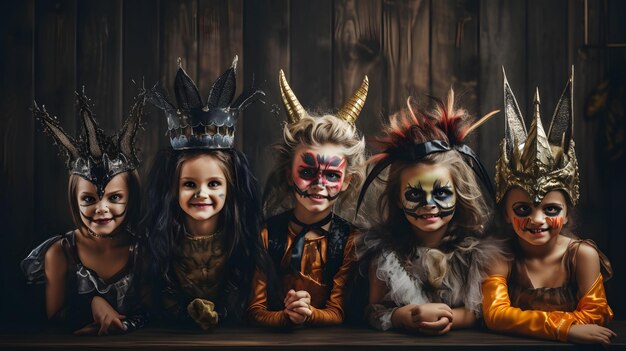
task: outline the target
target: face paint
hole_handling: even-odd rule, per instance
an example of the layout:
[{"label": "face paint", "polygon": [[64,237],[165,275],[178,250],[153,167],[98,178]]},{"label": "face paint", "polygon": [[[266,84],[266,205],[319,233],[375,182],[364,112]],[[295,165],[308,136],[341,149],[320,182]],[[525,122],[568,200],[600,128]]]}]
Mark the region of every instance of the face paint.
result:
[{"label": "face paint", "polygon": [[400,181],[404,186],[400,188],[399,205],[409,223],[418,236],[427,235],[431,238],[435,235],[444,235],[448,224],[453,217],[456,206],[456,191],[448,168],[437,164],[433,165],[419,163],[403,170],[400,176]]},{"label": "face paint", "polygon": [[505,206],[507,213],[507,218],[509,218],[515,232],[520,240],[532,245],[544,245],[560,233],[566,220],[562,213],[566,213],[565,200],[563,194],[559,191],[551,191],[544,197],[540,203],[536,204],[532,202],[529,196],[524,190],[518,188],[514,188],[507,192]]},{"label": "face paint", "polygon": [[295,194],[296,204],[296,208],[312,214],[327,211],[347,187],[346,178],[347,159],[342,153],[344,149],[339,146],[331,144],[326,145],[305,147],[303,146],[296,150],[291,167],[291,185]]},{"label": "face paint", "polygon": [[528,226],[529,221],[530,223],[530,218],[526,217],[522,218],[516,216],[514,217],[513,217],[512,221],[514,228],[515,231],[525,231]]},{"label": "face paint", "polygon": [[427,207],[432,208],[436,207],[440,210],[435,215],[439,217],[445,217],[453,215],[455,210],[456,198],[455,190],[451,183],[451,179],[444,179],[445,183],[442,183],[442,178],[437,178],[439,174],[425,173],[410,180],[405,188],[404,197],[402,203],[405,214],[417,219],[419,216],[418,211],[423,207]]},{"label": "face paint", "polygon": [[327,155],[308,151],[301,154],[299,162],[297,162],[296,167],[297,172],[292,174],[294,181],[294,191],[299,195],[303,197],[310,197],[315,194],[309,191],[310,188],[316,186],[326,189],[328,194],[322,196],[330,201],[335,200],[339,195],[344,178],[344,174],[346,166],[346,161],[345,157],[338,155]]},{"label": "face paint", "polygon": [[560,233],[563,227],[563,217],[558,216],[560,217],[548,217],[546,218],[546,222],[550,227],[552,230],[558,232],[556,233]]},{"label": "face paint", "polygon": [[178,190],[178,203],[185,216],[185,222],[187,230],[197,232],[204,232],[200,228],[209,227],[213,227],[219,218],[219,214],[225,206],[225,200],[228,193],[226,176],[220,167],[219,161],[211,155],[199,155],[199,156],[186,160],[182,164],[180,171]]},{"label": "face paint", "polygon": [[105,186],[104,192],[100,195],[95,185],[81,177],[77,184],[77,199],[80,213],[83,224],[91,233],[101,236],[105,236],[114,232],[125,219],[128,199],[128,188],[123,174],[118,174],[112,178],[110,182]]}]

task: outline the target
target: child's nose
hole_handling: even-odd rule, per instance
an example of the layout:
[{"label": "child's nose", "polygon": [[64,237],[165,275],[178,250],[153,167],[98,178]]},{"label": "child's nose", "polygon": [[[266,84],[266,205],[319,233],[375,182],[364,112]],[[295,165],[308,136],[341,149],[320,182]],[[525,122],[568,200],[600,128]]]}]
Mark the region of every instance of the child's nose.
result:
[{"label": "child's nose", "polygon": [[535,224],[540,225],[545,223],[545,216],[542,209],[539,209],[537,208],[533,210],[530,216],[530,219],[531,223]]}]

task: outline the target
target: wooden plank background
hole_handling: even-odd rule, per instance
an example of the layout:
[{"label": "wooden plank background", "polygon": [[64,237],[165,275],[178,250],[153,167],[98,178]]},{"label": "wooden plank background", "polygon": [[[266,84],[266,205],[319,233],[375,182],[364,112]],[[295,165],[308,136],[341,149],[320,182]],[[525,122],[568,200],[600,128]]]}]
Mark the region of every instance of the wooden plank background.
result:
[{"label": "wooden plank background", "polygon": [[[535,85],[540,87],[543,121],[546,126],[566,81],[570,65],[576,66],[575,137],[582,181],[581,200],[576,216],[578,234],[596,240],[612,260],[617,276],[609,285],[610,302],[623,319],[626,258],[622,253],[625,243],[620,217],[624,211],[625,187],[614,179],[624,179],[624,166],[608,173],[602,158],[597,157],[603,146],[596,142],[604,129],[603,121],[584,119],[585,100],[594,87],[608,77],[623,76],[625,49],[584,48],[584,0],[523,1],[455,0],[287,0],[265,1],[241,0],[116,0],[100,2],[81,0],[26,0],[3,4],[0,28],[1,41],[0,122],[1,141],[0,198],[2,286],[0,305],[3,324],[29,319],[21,312],[25,287],[17,264],[33,246],[48,237],[72,228],[66,200],[67,176],[58,153],[28,111],[33,99],[46,106],[71,134],[79,130],[72,93],[84,85],[93,102],[101,126],[110,131],[119,127],[143,81],[147,87],[159,82],[173,96],[173,81],[179,57],[205,99],[212,83],[238,54],[238,92],[253,83],[266,91],[265,104],[252,105],[238,122],[237,147],[247,154],[259,179],[263,183],[272,165],[270,145],[279,140],[284,116],[277,82],[278,70],[282,68],[303,105],[317,112],[335,112],[368,74],[370,82],[369,97],[357,125],[369,139],[377,135],[385,118],[403,106],[409,94],[423,101],[425,94],[444,95],[452,85],[468,111],[478,116],[502,107],[502,66],[506,66],[507,74],[524,114],[530,110]],[[611,18],[622,18],[613,12],[625,12],[625,6],[610,1],[589,1],[589,43],[599,45],[609,36],[614,40],[626,39],[626,28],[603,18],[611,4]],[[152,108],[140,139],[144,162],[140,172],[144,176],[157,149],[168,146],[164,117]],[[504,126],[502,114],[483,126],[471,141],[492,175]]]}]

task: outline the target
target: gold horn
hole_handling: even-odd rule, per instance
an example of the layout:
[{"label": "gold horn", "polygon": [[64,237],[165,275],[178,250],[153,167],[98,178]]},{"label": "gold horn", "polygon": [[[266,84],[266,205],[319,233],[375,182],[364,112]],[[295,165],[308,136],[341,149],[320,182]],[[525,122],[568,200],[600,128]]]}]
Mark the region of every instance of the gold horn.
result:
[{"label": "gold horn", "polygon": [[300,103],[291,89],[288,83],[284,74],[282,68],[279,73],[279,80],[280,90],[284,105],[287,111],[288,117],[288,122],[291,124],[298,122],[306,113],[304,109]]},{"label": "gold horn", "polygon": [[365,103],[368,91],[369,85],[369,81],[367,76],[365,76],[361,85],[353,95],[348,99],[337,113],[337,117],[342,119],[351,124],[354,125]]}]

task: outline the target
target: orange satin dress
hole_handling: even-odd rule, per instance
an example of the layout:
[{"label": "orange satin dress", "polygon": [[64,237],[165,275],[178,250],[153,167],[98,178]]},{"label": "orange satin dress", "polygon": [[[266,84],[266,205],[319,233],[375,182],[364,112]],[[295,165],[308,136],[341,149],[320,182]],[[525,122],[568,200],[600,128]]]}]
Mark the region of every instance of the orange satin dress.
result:
[{"label": "orange satin dress", "polygon": [[572,240],[569,245],[562,260],[562,266],[567,277],[565,283],[561,287],[551,288],[534,288],[528,277],[525,266],[519,261],[514,262],[508,278],[501,275],[492,275],[486,278],[483,284],[483,313],[485,322],[490,329],[501,332],[515,333],[552,340],[567,341],[568,329],[574,324],[595,324],[605,326],[613,319],[613,312],[608,304],[603,284],[603,277],[601,273],[586,293],[579,292],[575,279],[575,259],[580,244],[585,243],[596,249],[600,256],[601,263],[610,278],[612,271],[608,260],[598,249],[594,242],[590,240]]},{"label": "orange satin dress", "polygon": [[[332,288],[323,282],[323,271],[326,260],[327,238],[323,236],[311,239],[305,238],[305,242],[300,270],[297,274],[291,273],[284,274],[281,278],[281,297],[285,296],[290,289],[297,291],[306,290],[311,296],[311,306],[312,314],[304,325],[318,326],[339,324],[343,322],[344,312],[344,299],[346,284],[349,278],[356,259],[355,238],[357,231],[353,230],[349,235],[345,245],[342,264],[333,278]],[[267,285],[265,275],[257,270],[253,280],[251,302],[249,308],[249,316],[257,324],[276,327],[292,325],[288,317],[282,310],[274,311],[268,309]],[[297,234],[289,227],[286,249],[281,261],[281,271],[286,272],[290,264],[293,240]],[[263,228],[261,235],[265,249],[268,249],[268,229]]]}]

